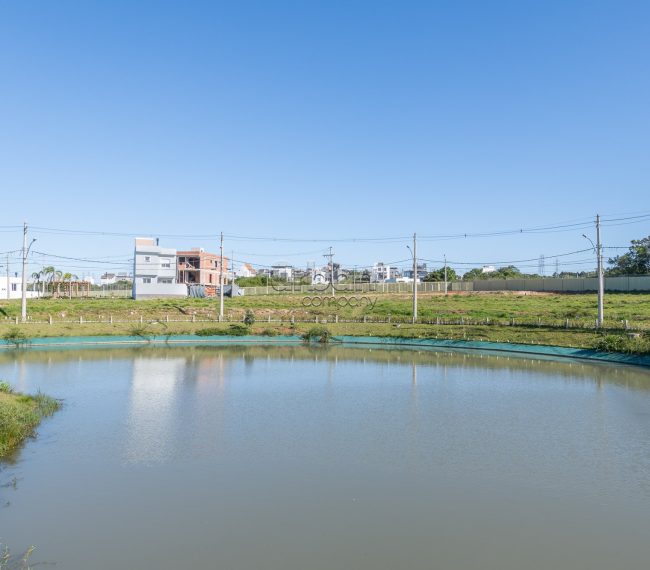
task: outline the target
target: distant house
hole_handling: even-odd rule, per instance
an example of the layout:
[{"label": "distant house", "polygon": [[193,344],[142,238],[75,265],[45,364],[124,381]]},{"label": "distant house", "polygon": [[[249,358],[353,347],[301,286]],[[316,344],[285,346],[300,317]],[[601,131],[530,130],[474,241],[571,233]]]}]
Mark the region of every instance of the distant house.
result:
[{"label": "distant house", "polygon": [[133,297],[138,300],[150,298],[173,297],[187,297],[187,286],[177,282],[176,265],[177,254],[175,249],[159,247],[157,239],[149,238],[135,238],[133,283]]},{"label": "distant house", "polygon": [[132,282],[133,278],[131,274],[126,273],[122,272],[123,273],[104,273],[100,278],[99,285],[112,285],[118,282],[123,281]]},{"label": "distant house", "polygon": [[[178,282],[186,284],[194,284],[218,286],[220,282],[221,270],[221,256],[218,254],[210,253],[201,248],[194,248],[190,250],[177,252]],[[223,276],[225,280],[228,273],[228,267],[229,261],[227,257],[223,257]]]},{"label": "distant house", "polygon": [[482,268],[482,272],[483,274],[487,273],[491,273],[496,271],[496,268],[493,266],[489,266],[489,265],[487,266],[483,266]]},{"label": "distant house", "polygon": [[395,279],[400,276],[398,268],[384,264],[383,262],[378,262],[373,265],[371,276],[371,282],[377,283],[384,282]]},{"label": "distant house", "polygon": [[279,262],[271,267],[271,277],[282,279],[287,281],[291,281],[293,276],[293,267],[288,264]]},{"label": "distant house", "polygon": [[[9,299],[18,299],[22,297],[22,277],[15,275],[8,278],[5,276],[0,276],[0,300]],[[26,297],[29,298],[36,297],[39,293],[36,291],[26,291]]]},{"label": "distant house", "polygon": [[[417,279],[419,283],[424,280],[428,273],[427,267],[426,263],[421,265],[417,265]],[[402,279],[396,280],[399,282],[413,282],[413,268],[407,269],[402,272]]]},{"label": "distant house", "polygon": [[239,268],[239,269],[235,271],[235,276],[239,278],[239,277],[243,278],[254,277],[257,275],[257,271],[254,269],[250,263],[243,263]]}]

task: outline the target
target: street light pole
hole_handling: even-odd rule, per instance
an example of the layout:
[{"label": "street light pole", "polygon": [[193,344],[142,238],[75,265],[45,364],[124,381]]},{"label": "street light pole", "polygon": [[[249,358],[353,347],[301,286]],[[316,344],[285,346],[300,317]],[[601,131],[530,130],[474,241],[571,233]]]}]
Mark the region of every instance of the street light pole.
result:
[{"label": "street light pole", "polygon": [[597,325],[600,329],[604,324],[604,276],[602,254],[602,246],[600,236],[600,219],[598,214],[596,217],[596,245],[587,235],[583,234],[581,235],[590,242],[597,256],[597,268],[598,290],[598,300]]},{"label": "street light pole", "polygon": [[596,217],[596,227],[597,247],[598,265],[597,263],[598,273],[598,322],[600,328],[604,325],[604,273],[602,253],[602,246],[600,234],[600,219],[598,214]]},{"label": "street light pole", "polygon": [[[28,248],[27,245],[27,232],[28,228],[25,221],[23,231],[22,263],[22,264],[21,307],[21,321],[26,323],[27,317],[26,274],[27,264],[27,258],[30,248],[37,239],[33,239]],[[9,283],[7,285],[9,288]]]},{"label": "street light pole", "polygon": [[416,235],[414,232],[413,237],[413,248],[407,245],[407,247],[411,252],[413,259],[413,289],[412,312],[412,322],[415,324],[417,321],[417,273],[416,240]]}]

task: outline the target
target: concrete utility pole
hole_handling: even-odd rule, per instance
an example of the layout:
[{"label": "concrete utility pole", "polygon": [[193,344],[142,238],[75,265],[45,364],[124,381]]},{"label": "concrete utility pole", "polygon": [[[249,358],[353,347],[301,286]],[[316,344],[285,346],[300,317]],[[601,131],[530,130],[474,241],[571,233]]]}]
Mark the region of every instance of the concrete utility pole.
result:
[{"label": "concrete utility pole", "polygon": [[7,288],[6,295],[8,301],[10,298],[10,283],[9,285],[10,277],[10,276],[9,253],[8,255],[7,253],[6,260],[6,264]]},{"label": "concrete utility pole", "polygon": [[598,326],[601,327],[604,325],[604,272],[602,254],[602,246],[600,234],[600,219],[598,214],[596,218],[597,255],[598,287]]},{"label": "concrete utility pole", "polygon": [[[27,318],[27,310],[26,287],[26,277],[27,255],[28,251],[27,244],[27,224],[25,221],[23,232],[22,263],[22,287],[21,291],[22,295],[21,300],[21,321],[25,322]],[[7,286],[9,289],[9,282]]]},{"label": "concrete utility pole", "polygon": [[329,259],[330,271],[330,276],[332,292],[332,296],[335,296],[334,281],[334,270],[333,257],[332,246],[329,247],[329,252],[328,254],[324,254],[324,258],[325,257]]},{"label": "concrete utility pole", "polygon": [[416,235],[414,232],[413,237],[413,323],[417,322],[418,313],[417,300],[417,263],[416,240]]},{"label": "concrete utility pole", "polygon": [[219,321],[222,322],[224,317],[224,294],[223,255],[223,232],[221,232],[220,237],[220,273],[219,277],[220,287],[220,306]]}]

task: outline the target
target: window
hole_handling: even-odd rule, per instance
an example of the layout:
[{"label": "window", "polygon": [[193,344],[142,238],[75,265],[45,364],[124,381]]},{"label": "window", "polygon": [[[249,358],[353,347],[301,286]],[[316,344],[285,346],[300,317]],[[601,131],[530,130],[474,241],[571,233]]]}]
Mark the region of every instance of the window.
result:
[{"label": "window", "polygon": [[13,283],[15,284],[11,284],[11,290],[13,291],[17,291],[17,284]]},{"label": "window", "polygon": [[149,262],[151,261],[151,257],[149,256],[145,256],[144,260],[145,262]]},{"label": "window", "polygon": [[163,260],[161,264],[161,267],[164,268],[170,268],[171,266],[170,261],[168,260]]},{"label": "window", "polygon": [[143,283],[151,283],[151,278],[147,277],[145,277],[142,279]]},{"label": "window", "polygon": [[172,279],[170,278],[158,278],[158,283],[163,284],[172,284]]}]

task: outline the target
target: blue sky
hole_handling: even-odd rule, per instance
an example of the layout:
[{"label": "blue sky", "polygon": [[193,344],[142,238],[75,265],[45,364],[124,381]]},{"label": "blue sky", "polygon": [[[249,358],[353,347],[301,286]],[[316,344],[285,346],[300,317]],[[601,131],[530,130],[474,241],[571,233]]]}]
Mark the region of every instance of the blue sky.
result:
[{"label": "blue sky", "polygon": [[[216,239],[162,238],[164,246],[217,248],[217,235],[326,240],[304,241],[226,240],[226,251],[258,263],[324,261],[321,254],[333,238],[375,238],[485,232],[590,219],[598,212],[610,218],[650,212],[650,3],[644,1],[446,2],[372,1],[112,2],[11,0],[0,2],[0,226],[16,226],[27,220],[31,226],[148,235],[211,235]],[[423,258],[486,261],[525,259],[584,249],[583,227],[560,232],[424,241],[418,247]],[[104,264],[67,263],[78,273],[97,272],[131,256],[131,237],[64,234],[39,231],[34,250],[66,256],[109,260]],[[332,243],[341,263],[362,265],[408,258],[405,239]],[[647,218],[640,223],[611,225],[603,231],[605,245],[626,245],[630,239],[650,234]],[[20,247],[21,232],[6,227],[0,234],[0,252]]]}]

